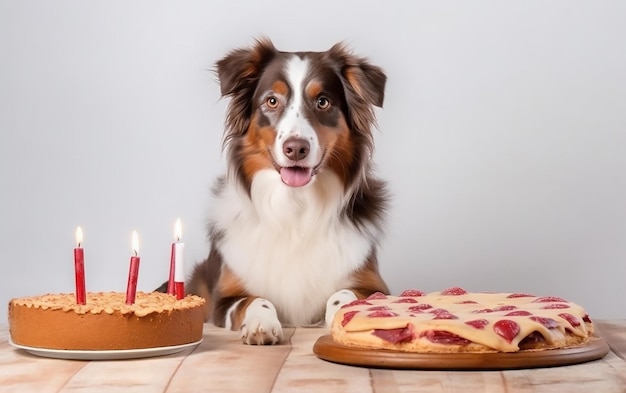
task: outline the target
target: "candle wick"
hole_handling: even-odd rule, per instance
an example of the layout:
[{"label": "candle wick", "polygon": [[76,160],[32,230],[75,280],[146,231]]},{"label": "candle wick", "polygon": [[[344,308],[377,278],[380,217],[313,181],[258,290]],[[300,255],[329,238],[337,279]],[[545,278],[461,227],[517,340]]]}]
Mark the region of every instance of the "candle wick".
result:
[{"label": "candle wick", "polygon": [[176,242],[180,242],[180,237],[176,237]]},{"label": "candle wick", "polygon": [[137,250],[133,250],[135,258],[136,256],[137,258],[138,252],[137,254]]},{"label": "candle wick", "polygon": [[81,248],[81,242],[78,242],[77,248]]}]

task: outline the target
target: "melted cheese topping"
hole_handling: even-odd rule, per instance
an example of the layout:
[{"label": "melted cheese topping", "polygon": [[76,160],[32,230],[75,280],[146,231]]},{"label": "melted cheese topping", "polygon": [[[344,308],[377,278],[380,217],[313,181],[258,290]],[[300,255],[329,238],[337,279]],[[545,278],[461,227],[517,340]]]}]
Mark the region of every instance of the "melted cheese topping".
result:
[{"label": "melted cheese topping", "polygon": [[465,293],[461,290],[462,294],[455,295],[437,292],[421,296],[387,296],[376,294],[367,299],[353,302],[343,307],[336,313],[331,330],[334,339],[344,344],[395,349],[415,352],[448,351],[493,351],[512,352],[520,350],[519,343],[536,331],[544,338],[536,348],[554,348],[583,343],[593,334],[593,326],[584,309],[577,304],[558,298],[506,293]]}]

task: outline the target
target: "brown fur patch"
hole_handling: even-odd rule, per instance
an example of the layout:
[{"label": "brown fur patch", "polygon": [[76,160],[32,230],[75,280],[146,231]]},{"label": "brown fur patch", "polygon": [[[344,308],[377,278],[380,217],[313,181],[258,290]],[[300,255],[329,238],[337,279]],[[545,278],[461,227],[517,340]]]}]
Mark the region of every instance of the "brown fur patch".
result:
[{"label": "brown fur patch", "polygon": [[389,290],[386,284],[382,278],[379,272],[377,260],[374,252],[372,252],[363,266],[353,274],[351,278],[352,284],[351,289],[359,299],[363,299],[376,292],[381,292],[385,294],[389,294]]},{"label": "brown fur patch", "polygon": [[348,82],[359,96],[363,97],[363,91],[360,84],[359,79],[356,73],[357,71],[358,73],[358,68],[354,67],[348,67],[344,70],[344,74]]},{"label": "brown fur patch", "polygon": [[187,283],[187,293],[194,294],[202,297],[206,299],[204,314],[205,321],[210,321],[212,317],[214,304],[213,299],[212,290],[219,277],[221,265],[222,263],[220,254],[214,250],[211,250],[207,259],[203,262],[195,266],[191,276]]},{"label": "brown fur patch", "polygon": [[232,312],[231,317],[231,330],[238,330],[241,328],[246,311],[248,307],[254,300],[258,298],[257,296],[249,296],[239,303],[236,309]]},{"label": "brown fur patch", "polygon": [[272,127],[257,127],[254,119],[245,137],[245,141],[239,152],[241,167],[242,172],[249,185],[252,181],[252,179],[257,172],[261,170],[273,167],[272,160],[268,150],[274,141],[277,132]]},{"label": "brown fur patch", "polygon": [[249,296],[249,294],[240,280],[227,266],[223,266],[220,277],[218,281],[214,292],[215,300],[215,309],[213,318],[213,322],[218,326],[225,326],[227,314],[228,310],[238,301]]},{"label": "brown fur patch", "polygon": [[216,294],[221,298],[232,297],[236,297],[247,296],[248,293],[238,277],[234,274],[230,268],[224,265],[220,279],[217,284],[216,290]]},{"label": "brown fur patch", "polygon": [[333,144],[328,143],[327,158],[326,166],[332,169],[338,176],[343,184],[347,186],[351,184],[350,177],[354,175],[350,172],[353,171],[354,161],[357,156],[355,152],[356,147],[350,137],[350,132],[343,117],[339,120],[339,125],[331,131],[323,132],[319,134],[321,142],[327,143],[326,139],[330,137],[334,138]]},{"label": "brown fur patch", "polygon": [[283,81],[275,81],[272,85],[271,87],[273,92],[274,92],[283,96],[287,96],[289,93],[289,88],[285,82]]},{"label": "brown fur patch", "polygon": [[307,85],[306,90],[306,94],[309,98],[314,99],[320,95],[323,91],[323,86],[319,81],[315,80],[313,80]]}]

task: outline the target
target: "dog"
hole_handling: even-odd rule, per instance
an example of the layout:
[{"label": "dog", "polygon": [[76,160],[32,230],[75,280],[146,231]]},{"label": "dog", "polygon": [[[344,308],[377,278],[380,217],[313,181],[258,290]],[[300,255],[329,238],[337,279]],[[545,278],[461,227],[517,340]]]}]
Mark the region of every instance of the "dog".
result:
[{"label": "dog", "polygon": [[329,324],[336,311],[347,302],[366,297],[376,292],[390,293],[379,271],[376,251],[382,236],[389,197],[385,182],[373,176],[371,166],[373,147],[372,128],[376,127],[374,107],[382,107],[387,76],[382,69],[355,55],[341,42],[322,52],[285,52],[277,50],[268,38],[259,38],[250,47],[233,50],[215,64],[222,98],[230,99],[226,115],[223,145],[227,161],[227,172],[217,180],[212,190],[213,198],[208,226],[210,245],[208,258],[195,266],[187,283],[188,292],[206,298],[205,319],[218,326],[238,331],[244,344],[279,344],[283,335],[282,326],[308,326]]}]

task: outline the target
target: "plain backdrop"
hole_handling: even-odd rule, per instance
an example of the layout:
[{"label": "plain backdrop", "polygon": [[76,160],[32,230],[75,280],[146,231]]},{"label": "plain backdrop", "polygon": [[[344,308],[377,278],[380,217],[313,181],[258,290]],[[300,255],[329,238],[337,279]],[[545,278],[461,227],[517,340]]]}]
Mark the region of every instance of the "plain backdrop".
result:
[{"label": "plain backdrop", "polygon": [[[385,238],[379,254],[382,271],[394,294],[411,287],[430,292],[457,285],[472,291],[517,291],[565,297],[586,307],[593,318],[626,318],[626,22],[626,1],[324,1],[56,1],[0,0],[0,303],[17,297],[74,290],[73,253],[76,226],[83,226],[88,291],[125,290],[133,229],[139,233],[139,290],[152,290],[166,280],[175,219],[182,218],[186,271],[207,255],[206,222],[211,184],[224,168],[221,142],[226,101],[221,99],[212,66],[231,49],[251,44],[256,36],[267,35],[280,50],[325,50],[340,40],[384,69],[388,76],[385,106],[378,113],[375,158],[377,174],[388,180],[393,199]],[[7,320],[5,307],[0,309],[0,323]]]}]

